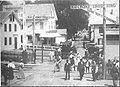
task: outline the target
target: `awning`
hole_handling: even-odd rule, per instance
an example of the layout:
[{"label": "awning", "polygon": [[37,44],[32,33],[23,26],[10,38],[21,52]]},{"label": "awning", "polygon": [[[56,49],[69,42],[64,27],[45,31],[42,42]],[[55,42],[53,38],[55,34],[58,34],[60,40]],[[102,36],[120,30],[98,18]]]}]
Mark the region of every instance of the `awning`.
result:
[{"label": "awning", "polygon": [[40,37],[60,37],[61,35],[57,33],[44,33],[46,32],[42,33],[41,32]]}]

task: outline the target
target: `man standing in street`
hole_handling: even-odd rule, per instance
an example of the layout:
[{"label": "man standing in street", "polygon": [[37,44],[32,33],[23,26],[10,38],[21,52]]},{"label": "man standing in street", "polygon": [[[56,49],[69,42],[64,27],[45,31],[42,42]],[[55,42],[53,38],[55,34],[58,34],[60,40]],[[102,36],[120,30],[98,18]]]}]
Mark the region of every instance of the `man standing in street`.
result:
[{"label": "man standing in street", "polygon": [[23,50],[22,55],[23,61],[26,65],[28,57],[27,52],[26,50]]},{"label": "man standing in street", "polygon": [[96,69],[96,65],[95,61],[92,61],[92,71],[91,69],[92,73],[93,81],[95,81],[96,80],[95,75]]},{"label": "man standing in street", "polygon": [[65,73],[66,71],[65,80],[69,79],[67,80],[70,80],[70,75],[71,65],[68,61],[67,59],[64,67]]},{"label": "man standing in street", "polygon": [[112,77],[113,81],[113,86],[116,87],[117,87],[118,74],[119,73],[117,67],[115,65],[114,63],[110,73]]},{"label": "man standing in street", "polygon": [[82,59],[80,59],[80,62],[78,64],[78,68],[77,69],[79,72],[80,76],[80,80],[82,80],[84,73],[84,63]]},{"label": "man standing in street", "polygon": [[86,63],[85,61],[86,73],[89,73],[90,63],[91,62],[87,59]]}]

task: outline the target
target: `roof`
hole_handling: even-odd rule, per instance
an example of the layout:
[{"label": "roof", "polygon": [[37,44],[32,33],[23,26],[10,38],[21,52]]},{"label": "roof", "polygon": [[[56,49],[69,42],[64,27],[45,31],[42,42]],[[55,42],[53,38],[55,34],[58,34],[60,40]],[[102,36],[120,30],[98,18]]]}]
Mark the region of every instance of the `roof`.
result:
[{"label": "roof", "polygon": [[46,17],[51,17],[55,18],[56,21],[57,19],[57,17],[55,9],[54,4],[28,4],[26,5],[25,6],[25,14],[26,18],[33,17],[35,14],[35,16]]},{"label": "roof", "polygon": [[[97,14],[90,13],[89,24],[103,24],[103,17],[99,16],[95,15]],[[106,17],[110,18],[112,20],[116,21],[116,17],[112,15],[108,14],[106,14]],[[106,20],[106,24],[114,24],[112,21]],[[99,12],[98,11],[98,13],[99,13]],[[101,13],[100,12],[100,14],[101,14]]]},{"label": "roof", "polygon": [[5,22],[8,18],[10,14],[13,14],[20,25],[22,25],[22,22],[19,20],[14,12],[15,11],[0,11],[0,23],[1,23]]},{"label": "roof", "polygon": [[[116,21],[118,25],[119,24],[119,0],[105,0],[106,2],[105,4],[112,4],[115,3],[116,6],[115,7],[106,7],[106,12],[105,12],[105,15],[106,15],[107,19],[109,18],[109,19],[112,19],[112,20],[106,20],[106,24],[116,24],[112,22]],[[89,24],[103,24],[103,17],[101,15],[103,15],[103,8],[98,8],[98,9],[94,8],[92,10],[95,11],[94,14],[93,13],[90,13],[90,19],[89,19]],[[95,2],[89,2],[89,4],[95,3],[94,4],[103,4],[103,2],[100,2],[100,0],[94,0]],[[95,15],[96,13],[95,12],[100,13],[98,14],[99,16]],[[89,0],[87,0],[88,2]],[[101,14],[100,16],[99,14]],[[114,20],[114,21],[111,21]]]},{"label": "roof", "polygon": [[4,21],[5,18],[9,15],[10,15],[11,11],[7,11],[7,12],[0,11],[0,22]]}]

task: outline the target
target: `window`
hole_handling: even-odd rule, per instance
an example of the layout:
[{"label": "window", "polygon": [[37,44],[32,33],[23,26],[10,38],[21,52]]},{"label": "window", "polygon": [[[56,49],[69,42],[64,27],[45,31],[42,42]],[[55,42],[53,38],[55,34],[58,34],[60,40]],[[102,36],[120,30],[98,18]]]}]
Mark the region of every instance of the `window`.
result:
[{"label": "window", "polygon": [[9,45],[13,44],[12,43],[12,39],[13,38],[9,37]]},{"label": "window", "polygon": [[21,35],[21,43],[23,43],[23,35]]},{"label": "window", "polygon": [[4,24],[4,30],[6,33],[7,29],[7,24]]},{"label": "window", "polygon": [[103,32],[103,27],[99,27],[99,33],[103,33],[104,31]]},{"label": "window", "polygon": [[12,14],[8,17],[10,18],[10,22],[14,22],[14,15]]},{"label": "window", "polygon": [[23,30],[23,23],[21,26],[21,30]]},{"label": "window", "polygon": [[14,31],[17,31],[17,25],[15,23],[14,27]]},{"label": "window", "polygon": [[112,8],[110,14],[113,15],[113,10]]},{"label": "window", "polygon": [[32,43],[32,36],[29,35],[28,38],[28,43]]},{"label": "window", "polygon": [[43,29],[43,22],[40,22],[40,29]]},{"label": "window", "polygon": [[4,40],[4,45],[7,45],[7,37],[5,37]]},{"label": "window", "polygon": [[9,24],[9,30],[11,33],[11,24]]}]

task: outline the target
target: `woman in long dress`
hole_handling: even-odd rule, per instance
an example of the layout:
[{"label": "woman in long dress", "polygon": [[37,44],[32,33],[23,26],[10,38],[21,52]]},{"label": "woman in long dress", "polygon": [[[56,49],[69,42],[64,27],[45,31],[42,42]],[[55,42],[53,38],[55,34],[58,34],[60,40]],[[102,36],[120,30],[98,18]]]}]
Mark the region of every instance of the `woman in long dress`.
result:
[{"label": "woman in long dress", "polygon": [[25,79],[24,70],[23,72],[24,63],[22,61],[19,63],[18,70],[18,79]]}]

